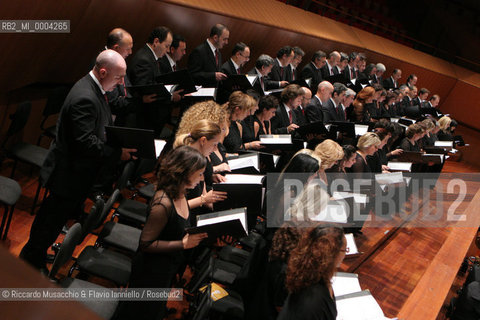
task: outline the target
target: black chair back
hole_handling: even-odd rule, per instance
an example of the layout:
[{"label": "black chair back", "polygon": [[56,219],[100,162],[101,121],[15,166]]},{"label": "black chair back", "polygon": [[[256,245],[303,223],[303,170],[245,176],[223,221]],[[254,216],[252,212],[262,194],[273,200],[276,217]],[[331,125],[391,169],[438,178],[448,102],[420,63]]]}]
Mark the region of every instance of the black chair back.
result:
[{"label": "black chair back", "polygon": [[70,260],[71,257],[76,246],[79,244],[82,237],[82,227],[79,223],[75,223],[69,230],[66,235],[55,258],[48,276],[50,279],[54,279],[59,270],[66,262]]},{"label": "black chair back", "polygon": [[31,102],[29,101],[25,101],[21,103],[20,103],[17,108],[15,113],[10,116],[12,120],[9,127],[6,135],[6,139],[5,141],[15,134],[23,130],[28,120],[31,110]]},{"label": "black chair back", "polygon": [[86,236],[94,230],[97,225],[99,225],[99,222],[102,216],[103,211],[105,203],[104,203],[103,199],[96,199],[95,203],[92,207],[89,214],[88,215],[85,219],[82,224],[82,236],[81,241],[83,241]]},{"label": "black chair back", "polygon": [[128,185],[129,180],[131,179],[135,171],[136,167],[136,165],[134,161],[129,161],[125,166],[121,175],[116,184],[116,189],[121,190],[125,189]]},{"label": "black chair back", "polygon": [[97,224],[94,228],[95,229],[99,227],[107,217],[113,206],[115,202],[119,201],[121,195],[119,189],[115,189],[114,191],[105,204],[100,218]]},{"label": "black chair back", "polygon": [[51,115],[54,115],[59,113],[68,94],[70,90],[70,87],[66,86],[61,86],[51,90],[48,96],[46,104],[43,111],[43,116],[46,118]]}]

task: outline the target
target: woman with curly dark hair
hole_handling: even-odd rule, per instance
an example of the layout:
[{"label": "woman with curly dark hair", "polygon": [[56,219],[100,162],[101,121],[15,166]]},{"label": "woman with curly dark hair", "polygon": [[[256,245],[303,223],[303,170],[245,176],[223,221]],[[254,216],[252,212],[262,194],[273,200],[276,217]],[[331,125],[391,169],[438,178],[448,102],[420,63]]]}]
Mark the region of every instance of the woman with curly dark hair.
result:
[{"label": "woman with curly dark hair", "polygon": [[334,225],[321,225],[303,232],[297,247],[290,254],[286,275],[286,286],[289,292],[289,295],[282,310],[277,320],[290,320],[299,319],[306,320],[310,319],[325,320],[336,320],[337,313],[331,281],[336,269],[340,264],[345,256],[346,248],[346,240],[342,228]]},{"label": "woman with curly dark hair", "polygon": [[[187,189],[192,189],[202,180],[206,164],[205,156],[195,149],[188,146],[182,146],[168,153],[162,161],[158,173],[158,183],[157,190],[150,203],[148,216],[140,237],[139,247],[132,264],[132,271],[129,284],[130,288],[170,288],[176,272],[183,262],[183,251],[197,246],[208,234],[197,234],[193,235],[185,234],[185,229],[188,225],[189,207],[185,196]],[[163,319],[166,307],[166,301],[150,301],[146,302],[134,301],[129,301],[120,305],[117,314],[119,319]]]}]

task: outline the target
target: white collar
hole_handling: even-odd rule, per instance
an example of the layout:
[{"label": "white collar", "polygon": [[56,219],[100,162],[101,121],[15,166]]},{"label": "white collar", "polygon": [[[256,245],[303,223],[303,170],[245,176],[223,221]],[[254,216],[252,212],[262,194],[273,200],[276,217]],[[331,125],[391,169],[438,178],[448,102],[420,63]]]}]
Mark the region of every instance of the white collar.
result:
[{"label": "white collar", "polygon": [[103,88],[99,81],[96,77],[94,73],[92,72],[94,71],[90,71],[89,74],[97,85],[101,91],[101,92],[103,96],[106,92]]},{"label": "white collar", "polygon": [[235,63],[233,59],[230,59],[233,64],[236,71],[241,67]]},{"label": "white collar", "polygon": [[172,69],[173,71],[173,66],[177,65],[176,64],[176,62],[172,59],[168,53],[167,52],[166,56],[169,62]]},{"label": "white collar", "polygon": [[277,61],[279,66],[283,68],[284,67],[286,66],[283,66],[279,59],[277,57],[276,59]]},{"label": "white collar", "polygon": [[217,49],[210,41],[210,39],[207,39],[207,42],[215,57],[215,53]]},{"label": "white collar", "polygon": [[150,49],[154,56],[155,60],[158,60],[158,57],[150,45],[147,43],[147,47]]},{"label": "white collar", "polygon": [[284,102],[283,104],[285,109],[287,113],[288,116],[289,111],[293,111],[292,112],[294,111],[288,107]]},{"label": "white collar", "polygon": [[333,104],[335,109],[336,109],[337,106],[334,100],[332,99],[334,98],[330,98],[330,99]]}]

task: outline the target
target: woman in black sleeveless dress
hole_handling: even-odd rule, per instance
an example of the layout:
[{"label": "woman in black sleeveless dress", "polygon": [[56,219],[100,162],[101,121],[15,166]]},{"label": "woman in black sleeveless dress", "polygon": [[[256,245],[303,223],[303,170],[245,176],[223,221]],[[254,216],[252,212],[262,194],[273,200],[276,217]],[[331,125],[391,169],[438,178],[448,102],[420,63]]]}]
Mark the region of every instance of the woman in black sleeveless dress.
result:
[{"label": "woman in black sleeveless dress", "polygon": [[[184,259],[183,254],[184,250],[196,247],[207,234],[190,235],[185,233],[185,229],[188,225],[189,211],[188,203],[185,196],[186,190],[194,187],[202,180],[206,162],[205,157],[198,151],[190,147],[184,146],[171,151],[162,161],[159,169],[157,190],[150,204],[148,216],[140,237],[139,247],[132,263],[132,271],[129,283],[129,288],[171,288],[173,280]],[[163,319],[166,313],[166,300],[162,301],[127,301],[120,304],[115,319]]]}]

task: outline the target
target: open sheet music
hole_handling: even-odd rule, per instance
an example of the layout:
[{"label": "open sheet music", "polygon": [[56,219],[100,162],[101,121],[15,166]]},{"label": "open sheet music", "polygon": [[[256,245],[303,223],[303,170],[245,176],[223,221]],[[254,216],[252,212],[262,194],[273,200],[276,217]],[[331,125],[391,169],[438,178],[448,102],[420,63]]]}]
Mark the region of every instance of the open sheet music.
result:
[{"label": "open sheet music", "polygon": [[222,184],[262,184],[265,176],[263,175],[254,175],[234,174],[227,174],[226,176],[225,174],[226,181],[221,183]]},{"label": "open sheet music", "polygon": [[362,291],[358,278],[358,274],[351,273],[337,272],[332,279],[332,286],[335,298],[344,295]]},{"label": "open sheet music", "polygon": [[246,154],[233,159],[228,159],[228,163],[231,170],[235,170],[249,167],[253,167],[258,171],[260,171],[259,166],[259,158],[258,154]]},{"label": "open sheet music", "polygon": [[384,314],[382,310],[375,299],[371,294],[369,290],[365,290],[358,292],[349,294],[337,297],[336,296],[337,316],[336,320],[382,320],[387,319]]},{"label": "open sheet music", "polygon": [[411,172],[412,164],[411,162],[388,162],[387,166],[389,167],[391,171],[398,171]]}]

